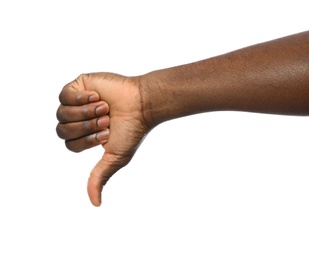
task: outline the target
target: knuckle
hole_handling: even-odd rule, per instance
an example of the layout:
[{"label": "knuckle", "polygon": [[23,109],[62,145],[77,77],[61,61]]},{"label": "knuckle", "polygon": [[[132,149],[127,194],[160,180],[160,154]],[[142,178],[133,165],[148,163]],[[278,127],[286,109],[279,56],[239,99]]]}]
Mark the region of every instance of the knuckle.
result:
[{"label": "knuckle", "polygon": [[67,85],[65,86],[64,86],[59,94],[58,98],[60,103],[62,104],[63,103],[65,98],[63,97],[65,97],[65,93],[67,89]]},{"label": "knuckle", "polygon": [[60,105],[57,111],[56,116],[58,121],[61,122],[65,122],[66,118],[66,114],[64,109],[62,105]]},{"label": "knuckle", "polygon": [[90,118],[92,115],[92,113],[89,107],[90,106],[83,106],[82,109],[82,113],[84,118]]},{"label": "knuckle", "polygon": [[68,95],[69,92],[70,94],[70,90],[72,89],[72,87],[71,83],[69,83],[63,87],[58,97],[60,103],[62,104],[66,104],[68,100],[67,101]]},{"label": "knuckle", "polygon": [[59,97],[58,98],[60,103],[63,104],[64,104],[66,99],[65,98],[64,92],[62,91],[59,95]]},{"label": "knuckle", "polygon": [[78,104],[82,104],[83,102],[84,96],[82,92],[78,92],[80,93],[77,93],[76,98],[76,100]]},{"label": "knuckle", "polygon": [[99,142],[100,141],[96,138],[96,134],[91,134],[93,135],[89,135],[85,138],[85,142],[88,147],[92,147],[98,144]]},{"label": "knuckle", "polygon": [[87,133],[91,131],[91,130],[95,130],[92,128],[94,128],[92,122],[90,121],[83,121],[82,124],[82,126],[84,130],[84,132],[88,132]]},{"label": "knuckle", "polygon": [[66,148],[71,151],[77,153],[81,152],[83,150],[79,148],[78,149],[78,145],[77,147],[76,142],[72,141],[65,141]]},{"label": "knuckle", "polygon": [[58,137],[62,138],[60,139],[64,139],[66,138],[66,134],[67,130],[66,132],[64,125],[60,123],[58,123],[56,129],[56,130]]}]

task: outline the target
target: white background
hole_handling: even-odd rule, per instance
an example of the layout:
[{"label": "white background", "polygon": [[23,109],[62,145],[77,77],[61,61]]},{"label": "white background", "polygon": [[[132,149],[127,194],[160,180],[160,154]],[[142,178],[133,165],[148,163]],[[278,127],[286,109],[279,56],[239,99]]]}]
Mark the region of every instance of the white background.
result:
[{"label": "white background", "polygon": [[89,173],[104,151],[99,147],[77,154],[68,151],[55,132],[58,95],[64,85],[82,73],[102,71],[114,72],[130,76],[142,74],[149,71],[204,59],[250,45],[307,30],[309,26],[308,1],[121,1],[1,1],[0,5],[1,145],[0,184],[0,260],[19,259],[108,259],[299,259],[309,259],[309,167],[308,163],[309,131],[309,119],[305,117],[293,117],[232,112],[217,112],[193,116],[167,122],[154,129],[144,142],[130,164],[113,177],[104,190],[102,207],[96,208],[89,203],[86,186]]}]

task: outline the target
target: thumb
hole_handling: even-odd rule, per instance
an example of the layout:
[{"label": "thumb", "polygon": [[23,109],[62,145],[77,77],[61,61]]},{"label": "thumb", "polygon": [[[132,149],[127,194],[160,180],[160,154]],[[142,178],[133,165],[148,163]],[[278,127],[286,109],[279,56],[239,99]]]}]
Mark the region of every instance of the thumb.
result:
[{"label": "thumb", "polygon": [[101,204],[101,194],[103,187],[114,173],[115,173],[121,168],[125,166],[129,162],[132,157],[125,157],[113,154],[107,153],[105,152],[103,156],[95,166],[91,172],[88,180],[88,184],[87,189],[90,200],[93,205],[99,207]]}]

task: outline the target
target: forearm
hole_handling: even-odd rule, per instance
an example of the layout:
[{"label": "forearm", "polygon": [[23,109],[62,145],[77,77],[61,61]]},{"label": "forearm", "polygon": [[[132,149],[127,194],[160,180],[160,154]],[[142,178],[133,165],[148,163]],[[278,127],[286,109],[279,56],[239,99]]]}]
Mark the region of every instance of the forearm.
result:
[{"label": "forearm", "polygon": [[167,120],[188,115],[205,112],[226,110],[299,115],[309,115],[309,31],[252,46],[219,56],[193,63],[148,73],[140,78],[140,87],[145,117],[152,126]]}]

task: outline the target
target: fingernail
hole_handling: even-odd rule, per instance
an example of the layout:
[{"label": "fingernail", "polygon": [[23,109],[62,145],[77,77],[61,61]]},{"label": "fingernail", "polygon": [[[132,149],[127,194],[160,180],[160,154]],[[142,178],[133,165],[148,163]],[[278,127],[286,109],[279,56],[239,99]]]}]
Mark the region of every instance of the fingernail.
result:
[{"label": "fingernail", "polygon": [[95,102],[99,100],[99,96],[95,94],[94,94],[90,96],[88,100],[90,101],[88,102]]},{"label": "fingernail", "polygon": [[109,134],[109,130],[107,129],[104,130],[96,134],[96,139],[97,137],[98,141],[103,142],[101,141],[106,141],[107,138],[108,140]]},{"label": "fingernail", "polygon": [[109,117],[107,116],[102,116],[104,117],[100,117],[97,122],[97,126],[101,129],[108,127],[109,123]]},{"label": "fingernail", "polygon": [[95,113],[97,116],[104,115],[106,114],[107,110],[107,105],[108,104],[104,103],[103,104],[99,106],[95,109]]}]

